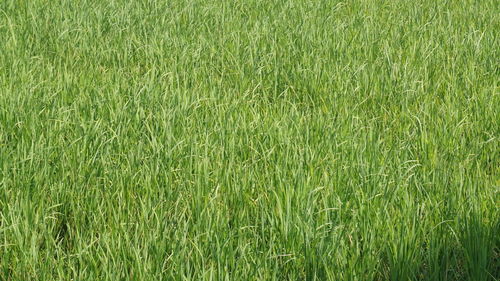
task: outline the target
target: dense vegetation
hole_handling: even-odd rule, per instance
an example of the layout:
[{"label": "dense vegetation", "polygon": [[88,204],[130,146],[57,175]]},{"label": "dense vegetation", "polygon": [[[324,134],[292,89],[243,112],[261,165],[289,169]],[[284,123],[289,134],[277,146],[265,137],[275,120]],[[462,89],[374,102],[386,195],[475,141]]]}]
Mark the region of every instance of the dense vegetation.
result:
[{"label": "dense vegetation", "polygon": [[0,280],[481,280],[500,279],[499,149],[500,7],[499,0],[425,1],[249,0],[109,0],[0,0]]}]

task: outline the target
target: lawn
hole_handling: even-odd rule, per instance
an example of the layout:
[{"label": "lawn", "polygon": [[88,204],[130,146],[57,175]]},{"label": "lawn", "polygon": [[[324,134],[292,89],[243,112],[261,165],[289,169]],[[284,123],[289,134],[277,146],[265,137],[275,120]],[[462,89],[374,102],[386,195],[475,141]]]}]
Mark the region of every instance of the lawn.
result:
[{"label": "lawn", "polygon": [[500,0],[363,0],[349,1],[327,0],[0,0],[0,280],[413,280],[500,280]]}]

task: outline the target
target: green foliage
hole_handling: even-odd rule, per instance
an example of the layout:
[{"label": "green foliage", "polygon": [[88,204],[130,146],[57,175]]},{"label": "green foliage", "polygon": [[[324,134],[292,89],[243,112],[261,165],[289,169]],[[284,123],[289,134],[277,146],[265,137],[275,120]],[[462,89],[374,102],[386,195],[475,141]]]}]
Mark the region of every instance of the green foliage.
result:
[{"label": "green foliage", "polygon": [[500,0],[435,1],[237,0],[204,1],[198,0],[110,0],[0,0],[0,280],[500,280],[499,148]]}]

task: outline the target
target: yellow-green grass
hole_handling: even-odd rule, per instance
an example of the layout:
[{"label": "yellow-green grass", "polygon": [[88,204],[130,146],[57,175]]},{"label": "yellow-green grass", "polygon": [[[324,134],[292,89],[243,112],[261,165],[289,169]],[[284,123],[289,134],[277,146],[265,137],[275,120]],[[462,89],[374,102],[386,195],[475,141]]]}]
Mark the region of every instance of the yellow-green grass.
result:
[{"label": "yellow-green grass", "polygon": [[496,280],[500,279],[499,153],[500,0],[435,1],[377,0],[342,1],[332,0],[109,0],[0,0],[0,280]]}]

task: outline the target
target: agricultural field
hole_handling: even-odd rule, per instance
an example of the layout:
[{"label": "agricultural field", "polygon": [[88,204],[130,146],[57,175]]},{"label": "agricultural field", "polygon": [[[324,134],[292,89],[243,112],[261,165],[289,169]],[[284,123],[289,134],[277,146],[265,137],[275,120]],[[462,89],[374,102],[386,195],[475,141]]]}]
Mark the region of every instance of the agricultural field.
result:
[{"label": "agricultural field", "polygon": [[500,280],[500,0],[345,0],[106,0],[0,0],[0,280],[393,280]]}]

